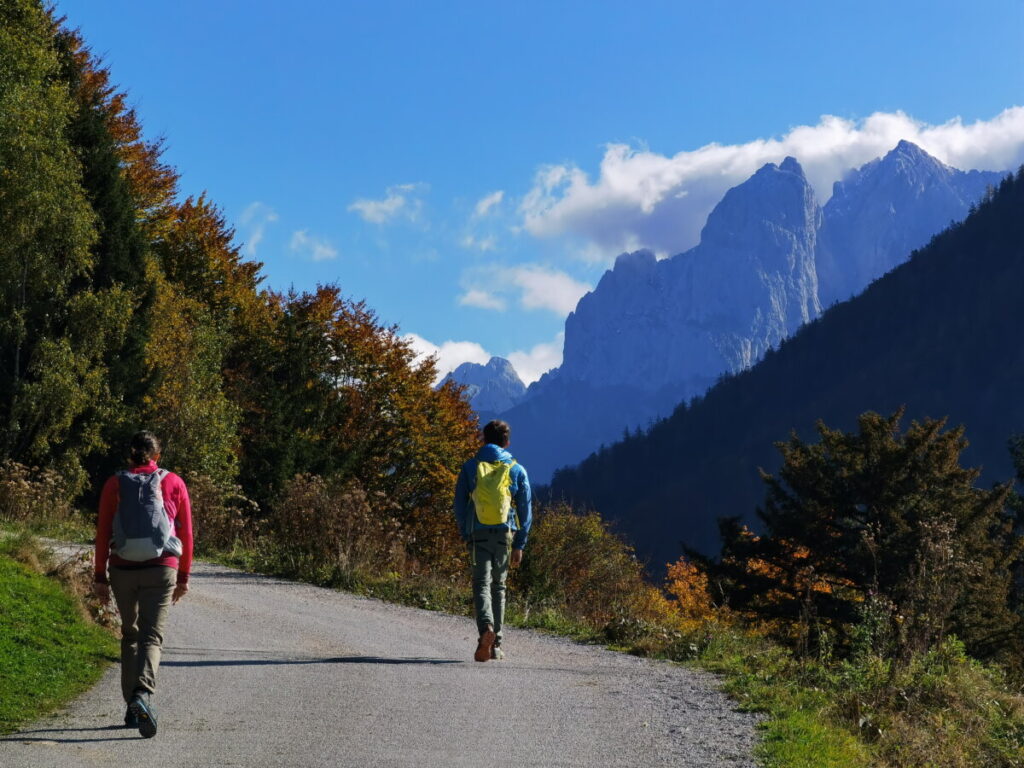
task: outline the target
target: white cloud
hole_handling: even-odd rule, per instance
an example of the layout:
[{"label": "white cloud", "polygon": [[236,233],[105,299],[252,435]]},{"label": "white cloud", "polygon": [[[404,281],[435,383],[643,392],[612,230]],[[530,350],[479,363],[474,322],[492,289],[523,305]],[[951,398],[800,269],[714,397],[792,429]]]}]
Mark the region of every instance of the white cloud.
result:
[{"label": "white cloud", "polygon": [[259,201],[254,201],[248,205],[242,213],[240,219],[240,224],[247,229],[247,238],[244,249],[247,256],[251,258],[256,257],[257,249],[264,236],[267,224],[278,221],[278,216],[275,211],[265,204]]},{"label": "white cloud", "polygon": [[[431,356],[437,357],[437,375],[433,384],[439,383],[446,375],[465,362],[486,364],[492,356],[477,342],[448,340],[439,346],[414,333],[407,333],[402,338],[409,343],[416,356],[415,362],[419,363]],[[526,351],[514,351],[507,356],[523,382],[528,385],[538,379],[546,372],[561,364],[564,334],[560,331],[552,341],[538,344]]]},{"label": "white cloud", "polygon": [[387,188],[384,199],[377,200],[364,198],[358,199],[348,206],[347,210],[358,213],[365,221],[378,224],[384,224],[399,218],[404,218],[414,221],[418,219],[422,211],[423,203],[419,196],[428,189],[428,185],[421,183],[395,185]]},{"label": "white cloud", "polygon": [[526,309],[546,309],[564,316],[574,310],[580,298],[590,290],[589,286],[574,279],[564,272],[552,270],[537,266],[528,265],[505,270],[506,278],[521,289],[521,304]]},{"label": "white cloud", "polygon": [[306,254],[315,262],[333,259],[338,256],[338,251],[325,239],[309,235],[308,230],[299,230],[294,232],[291,238],[289,248],[293,253]]},{"label": "white cloud", "polygon": [[508,358],[524,383],[528,385],[540,378],[544,373],[560,365],[562,361],[564,334],[560,331],[552,342],[538,344],[527,351],[517,351],[510,354]]},{"label": "white cloud", "polygon": [[822,203],[830,196],[832,186],[844,173],[888,152],[902,139],[912,141],[943,162],[961,169],[1010,170],[1024,162],[1024,107],[1011,107],[990,120],[965,124],[959,117],[937,126],[924,123],[902,113],[876,113],[860,122],[824,115],[816,125],[795,127],[780,138],[761,139],[738,145],[711,144],[669,157],[623,144],[608,144],[595,181],[572,164],[542,167],[519,208],[524,228],[538,238],[575,235],[607,257],[645,245],[663,256],[679,252],[694,245],[709,212],[728,188],[742,182],[765,163],[782,161],[788,154],[797,157]]},{"label": "white cloud", "polygon": [[504,197],[504,190],[498,190],[480,199],[475,205],[474,214],[477,217],[485,217],[493,208],[501,203]]},{"label": "white cloud", "polygon": [[496,237],[492,235],[484,237],[478,238],[471,234],[465,236],[460,242],[463,248],[479,250],[483,252],[492,251],[496,249],[497,243]]},{"label": "white cloud", "polygon": [[430,357],[436,357],[437,374],[434,383],[438,383],[450,372],[466,361],[485,365],[491,357],[479,343],[467,341],[445,341],[439,346],[414,333],[407,333],[402,338],[409,343],[416,356],[415,362],[419,363]]},{"label": "white cloud", "polygon": [[573,310],[581,297],[590,290],[590,286],[576,280],[564,272],[533,264],[527,264],[514,267],[484,266],[470,270],[463,278],[463,287],[467,290],[460,299],[460,303],[490,309],[505,310],[506,300],[515,299],[523,310],[546,310],[563,317]]},{"label": "white cloud", "polygon": [[493,310],[499,311],[503,311],[507,308],[507,304],[505,300],[486,291],[478,289],[469,289],[466,293],[459,297],[459,304],[461,305]]}]

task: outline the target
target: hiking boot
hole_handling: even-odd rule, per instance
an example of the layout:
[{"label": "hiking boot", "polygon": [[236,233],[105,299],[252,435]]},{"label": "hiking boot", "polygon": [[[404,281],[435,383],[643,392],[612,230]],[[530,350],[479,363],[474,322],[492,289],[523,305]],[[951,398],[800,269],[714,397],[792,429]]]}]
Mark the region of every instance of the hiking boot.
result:
[{"label": "hiking boot", "polygon": [[128,728],[138,729],[138,719],[132,710],[130,706],[125,709],[126,711],[124,717],[124,726]]},{"label": "hiking boot", "polygon": [[156,735],[157,729],[157,720],[155,710],[150,702],[150,696],[148,692],[140,690],[136,692],[132,700],[129,704],[129,710],[135,715],[140,735],[144,738],[151,738]]},{"label": "hiking boot", "polygon": [[493,660],[497,660],[499,661],[504,659],[504,654],[502,650],[500,645],[495,644],[491,650],[490,658]]},{"label": "hiking boot", "polygon": [[492,628],[489,624],[487,630],[480,636],[477,649],[474,655],[475,662],[485,662],[492,657],[492,649],[495,643],[496,635]]}]

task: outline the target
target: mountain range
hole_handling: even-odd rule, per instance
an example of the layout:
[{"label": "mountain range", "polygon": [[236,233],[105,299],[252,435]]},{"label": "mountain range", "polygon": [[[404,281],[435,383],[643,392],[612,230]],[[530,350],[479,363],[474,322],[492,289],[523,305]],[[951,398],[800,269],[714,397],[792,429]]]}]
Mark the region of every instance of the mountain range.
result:
[{"label": "mountain range", "polygon": [[[698,246],[662,261],[646,250],[621,255],[566,320],[563,362],[498,413],[512,424],[516,452],[527,460],[534,482],[547,482],[556,468],[577,463],[594,450],[671,413],[677,404],[701,395],[722,377],[746,370],[830,305],[849,298],[898,265],[950,222],[961,220],[988,187],[999,183],[1002,173],[951,169],[910,142],[902,141],[886,155],[852,171],[834,185],[831,197],[822,208],[795,157],[765,165],[746,181],[728,191],[706,220]],[[457,380],[470,384],[465,371],[450,374]],[[495,368],[490,374],[506,377],[507,370]],[[492,400],[479,406],[492,415]],[[484,388],[483,379],[474,378],[471,386]]]},{"label": "mountain range", "polygon": [[597,509],[616,524],[656,567],[679,556],[683,544],[711,555],[718,550],[717,518],[738,515],[754,525],[754,511],[766,494],[758,470],[775,471],[780,463],[774,444],[795,432],[805,440],[815,440],[818,419],[832,427],[854,429],[858,414],[870,410],[889,415],[905,405],[906,419],[949,418],[948,426],[966,426],[965,464],[982,468],[981,485],[1009,480],[1014,475],[1006,442],[1024,430],[1024,341],[1022,315],[1024,280],[1024,171],[1003,180],[996,191],[961,223],[953,225],[854,298],[831,307],[748,370],[724,378],[703,396],[679,405],[668,419],[592,455],[577,467],[557,472],[550,488],[550,496]]}]

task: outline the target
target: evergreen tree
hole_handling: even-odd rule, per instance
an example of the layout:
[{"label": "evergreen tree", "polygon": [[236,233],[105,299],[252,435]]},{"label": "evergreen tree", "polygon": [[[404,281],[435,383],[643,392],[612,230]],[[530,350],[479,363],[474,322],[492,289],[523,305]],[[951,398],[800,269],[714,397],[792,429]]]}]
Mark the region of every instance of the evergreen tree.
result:
[{"label": "evergreen tree", "polygon": [[1010,568],[1021,547],[1005,508],[1010,486],[981,491],[973,486],[979,471],[960,467],[960,455],[966,446],[962,428],[943,431],[944,421],[913,422],[904,434],[900,432],[901,411],[887,418],[869,412],[860,416],[858,432],[848,433],[818,424],[819,443],[806,443],[794,434],[788,442],[777,444],[784,461],[777,475],[763,474],[768,496],[758,513],[766,532],[758,538],[741,528],[735,519],[722,522],[724,542],[720,572],[732,586],[731,599],[737,607],[765,616],[818,623],[842,634],[862,618],[865,606],[886,611],[887,632],[897,651],[906,654],[927,649],[951,631],[960,636],[975,655],[991,657],[1007,647],[1016,623],[1008,607],[1011,584]]},{"label": "evergreen tree", "polygon": [[122,333],[131,308],[127,295],[115,287],[94,292],[90,279],[95,265],[92,249],[97,239],[96,220],[82,185],[82,167],[67,136],[75,107],[61,73],[50,18],[34,0],[4,0],[0,5],[0,169],[0,325],[0,455],[29,463],[61,464],[72,487],[82,487],[81,456],[97,448],[101,440],[95,419],[87,418],[93,403],[103,398],[107,382],[103,353],[106,342]]}]

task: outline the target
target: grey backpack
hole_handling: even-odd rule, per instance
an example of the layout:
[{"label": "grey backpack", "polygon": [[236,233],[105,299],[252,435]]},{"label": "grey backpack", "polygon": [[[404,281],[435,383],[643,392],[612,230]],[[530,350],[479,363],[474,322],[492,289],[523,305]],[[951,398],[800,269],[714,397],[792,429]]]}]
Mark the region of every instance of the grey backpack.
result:
[{"label": "grey backpack", "polygon": [[171,523],[165,510],[161,486],[161,481],[169,473],[161,468],[152,473],[118,472],[119,488],[119,504],[113,520],[113,535],[112,550],[119,558],[141,562],[166,555],[180,556],[183,550],[181,541],[171,533]]}]

